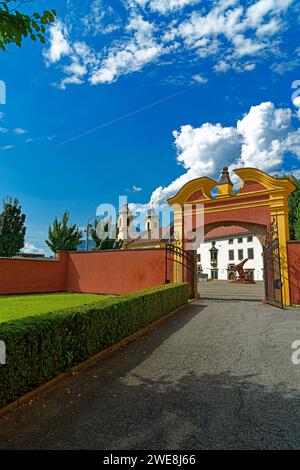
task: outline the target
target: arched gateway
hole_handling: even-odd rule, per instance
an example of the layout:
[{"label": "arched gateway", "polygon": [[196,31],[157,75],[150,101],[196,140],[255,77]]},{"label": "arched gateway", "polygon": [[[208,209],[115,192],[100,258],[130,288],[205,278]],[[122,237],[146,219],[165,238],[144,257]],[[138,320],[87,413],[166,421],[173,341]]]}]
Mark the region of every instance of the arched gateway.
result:
[{"label": "arched gateway", "polygon": [[[233,193],[233,185],[230,179],[227,167],[224,167],[219,183],[208,177],[203,177],[192,180],[183,186],[176,195],[168,200],[169,204],[174,207],[174,231],[183,241],[183,248],[185,248],[184,233],[186,233],[184,226],[185,222],[183,214],[192,215],[193,225],[193,230],[197,229],[195,220],[200,210],[204,215],[204,235],[214,228],[221,226],[240,226],[248,229],[258,237],[263,246],[270,237],[275,236],[278,244],[279,279],[273,279],[271,289],[276,289],[276,281],[280,284],[283,306],[290,305],[289,282],[287,259],[287,242],[289,238],[288,213],[288,197],[296,188],[291,178],[277,179],[260,170],[252,168],[244,168],[235,170],[236,175],[242,179],[242,185],[238,192]],[[176,280],[180,280],[180,270],[176,270]],[[189,205],[190,209],[183,211],[184,205]],[[216,195],[212,196],[211,192],[216,187]],[[276,226],[276,235],[272,232]],[[273,266],[276,260],[272,260]]]}]

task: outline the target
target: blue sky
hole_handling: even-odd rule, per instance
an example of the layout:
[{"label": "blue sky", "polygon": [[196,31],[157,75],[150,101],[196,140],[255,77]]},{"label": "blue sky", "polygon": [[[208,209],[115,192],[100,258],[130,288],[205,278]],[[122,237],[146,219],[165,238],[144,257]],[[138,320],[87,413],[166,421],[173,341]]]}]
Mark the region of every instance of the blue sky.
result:
[{"label": "blue sky", "polygon": [[0,171],[1,195],[18,196],[27,215],[27,242],[31,249],[44,249],[48,223],[68,209],[74,222],[83,227],[99,205],[106,201],[117,205],[118,194],[127,194],[130,202],[146,204],[150,201],[157,203],[172,195],[189,179],[205,175],[217,178],[223,165],[227,164],[231,167],[255,166],[271,173],[290,171],[299,176],[300,142],[299,119],[300,99],[292,83],[300,79],[299,2],[291,0],[227,0],[215,1],[179,0],[67,1],[45,0],[33,3],[36,9],[53,8],[57,10],[58,20],[49,32],[45,46],[26,40],[21,49],[11,46],[6,53],[1,53],[0,79],[6,82],[8,102],[0,107]]}]

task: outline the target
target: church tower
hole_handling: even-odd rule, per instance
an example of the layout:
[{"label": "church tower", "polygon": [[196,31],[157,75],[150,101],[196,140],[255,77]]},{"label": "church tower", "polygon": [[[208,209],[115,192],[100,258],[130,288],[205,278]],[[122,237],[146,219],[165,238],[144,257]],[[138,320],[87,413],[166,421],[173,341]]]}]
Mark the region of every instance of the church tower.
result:
[{"label": "church tower", "polygon": [[155,211],[152,204],[152,206],[150,212],[150,213],[147,217],[145,223],[145,231],[148,232],[148,238],[155,239],[159,239],[160,237],[160,232],[159,228],[160,226],[159,218],[155,212]]},{"label": "church tower", "polygon": [[127,203],[120,210],[118,216],[118,239],[121,240],[125,241],[129,241],[130,236],[129,235],[129,228],[132,222],[133,218],[132,213],[129,208]]}]

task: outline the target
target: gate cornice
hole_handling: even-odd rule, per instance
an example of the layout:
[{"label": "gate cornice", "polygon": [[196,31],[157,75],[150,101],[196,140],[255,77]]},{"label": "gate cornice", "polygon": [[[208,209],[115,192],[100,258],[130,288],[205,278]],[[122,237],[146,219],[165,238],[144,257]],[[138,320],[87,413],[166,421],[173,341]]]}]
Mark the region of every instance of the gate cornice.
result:
[{"label": "gate cornice", "polygon": [[234,170],[235,174],[236,174],[240,177],[242,181],[242,185],[239,191],[236,195],[242,192],[244,188],[246,181],[256,182],[256,183],[260,184],[270,191],[283,191],[287,196],[297,188],[290,178],[276,178],[268,174],[261,170],[254,168],[248,167]]},{"label": "gate cornice", "polygon": [[178,191],[176,195],[167,200],[170,205],[178,204],[182,204],[196,201],[196,200],[189,201],[192,195],[198,192],[200,196],[196,199],[199,201],[208,201],[212,199],[211,194],[212,189],[218,185],[218,182],[208,177],[202,177],[191,180],[187,183]]},{"label": "gate cornice", "polygon": [[[234,170],[234,173],[242,179],[242,185],[238,192],[230,196],[212,197],[211,192],[218,184],[216,181],[208,177],[202,177],[194,179],[185,184],[174,196],[167,200],[170,205],[179,204],[180,205],[199,202],[209,206],[211,204],[217,201],[232,201],[233,204],[237,204],[239,198],[246,199],[253,196],[273,195],[274,198],[286,197],[294,191],[297,188],[290,178],[276,178],[267,174],[261,170],[253,168],[242,168]],[[247,182],[256,183],[262,188],[251,191],[245,191],[245,185]]]}]

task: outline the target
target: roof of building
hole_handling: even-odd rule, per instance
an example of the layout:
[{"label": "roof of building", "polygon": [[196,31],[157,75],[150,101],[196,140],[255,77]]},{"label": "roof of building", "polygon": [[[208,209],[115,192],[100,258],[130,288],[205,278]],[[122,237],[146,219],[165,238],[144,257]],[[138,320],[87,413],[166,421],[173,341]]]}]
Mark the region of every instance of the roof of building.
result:
[{"label": "roof of building", "polygon": [[252,233],[247,229],[242,227],[236,226],[221,226],[223,227],[218,227],[212,230],[205,235],[205,239],[225,238],[234,237],[241,235],[249,235]]},{"label": "roof of building", "polygon": [[146,243],[155,243],[168,242],[174,231],[173,226],[169,227],[159,227],[159,237],[157,238],[151,238],[151,231],[145,231],[141,232],[139,236],[136,239],[129,241],[127,245],[130,246],[134,245],[136,246],[143,245]]}]

